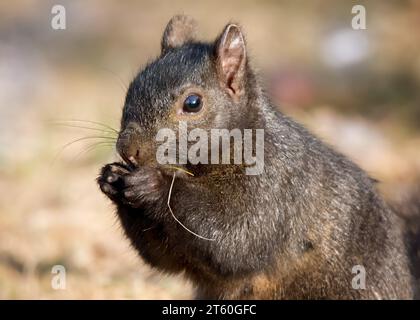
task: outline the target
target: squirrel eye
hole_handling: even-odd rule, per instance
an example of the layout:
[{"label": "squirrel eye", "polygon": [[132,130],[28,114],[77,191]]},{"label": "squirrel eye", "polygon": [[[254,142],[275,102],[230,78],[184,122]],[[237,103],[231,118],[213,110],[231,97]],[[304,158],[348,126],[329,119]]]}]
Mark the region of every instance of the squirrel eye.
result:
[{"label": "squirrel eye", "polygon": [[184,111],[187,112],[197,112],[201,110],[202,106],[202,100],[200,96],[196,94],[191,94],[193,95],[189,95],[185,100],[183,106]]}]

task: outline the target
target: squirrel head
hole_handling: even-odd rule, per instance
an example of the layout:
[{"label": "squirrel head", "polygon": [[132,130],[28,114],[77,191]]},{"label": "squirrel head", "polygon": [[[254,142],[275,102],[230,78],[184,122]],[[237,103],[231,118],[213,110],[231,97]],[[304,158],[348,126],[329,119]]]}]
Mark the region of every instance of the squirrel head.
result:
[{"label": "squirrel head", "polygon": [[[195,128],[205,129],[208,133],[212,129],[251,128],[250,102],[256,95],[256,84],[254,75],[249,66],[245,39],[240,27],[232,23],[228,23],[214,42],[206,43],[195,40],[196,22],[188,16],[174,16],[167,25],[162,38],[160,56],[142,69],[129,86],[124,106],[120,133],[117,145],[117,150],[125,161],[149,165],[156,162],[156,151],[159,143],[154,139],[161,128],[168,128],[179,134],[179,122],[186,123],[189,131]],[[177,139],[181,137],[177,134]]]}]

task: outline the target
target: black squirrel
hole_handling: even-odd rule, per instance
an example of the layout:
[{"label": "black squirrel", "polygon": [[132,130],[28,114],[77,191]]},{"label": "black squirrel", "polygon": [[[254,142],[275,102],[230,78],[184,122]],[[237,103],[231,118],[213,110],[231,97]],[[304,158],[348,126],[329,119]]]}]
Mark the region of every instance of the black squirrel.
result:
[{"label": "black squirrel", "polygon": [[[187,16],[174,16],[163,33],[160,56],[144,68],[130,84],[124,106],[117,149],[124,161],[103,166],[98,181],[101,190],[115,203],[120,221],[133,246],[148,264],[168,273],[183,273],[195,284],[197,298],[220,299],[413,299],[413,283],[399,220],[378,194],[373,180],[355,164],[319,140],[300,125],[278,111],[264,94],[258,79],[250,65],[243,33],[237,24],[229,23],[213,44],[195,41],[195,22]],[[156,162],[157,144],[155,138],[159,128],[177,128],[179,121],[186,121],[189,128],[264,129],[264,172],[259,175],[246,175],[242,164],[188,164],[180,166],[195,176],[177,171],[174,184],[174,169]],[[366,272],[366,288],[353,288],[353,266],[362,266]],[[171,192],[170,206],[181,224],[173,218],[168,204],[169,188]]]}]

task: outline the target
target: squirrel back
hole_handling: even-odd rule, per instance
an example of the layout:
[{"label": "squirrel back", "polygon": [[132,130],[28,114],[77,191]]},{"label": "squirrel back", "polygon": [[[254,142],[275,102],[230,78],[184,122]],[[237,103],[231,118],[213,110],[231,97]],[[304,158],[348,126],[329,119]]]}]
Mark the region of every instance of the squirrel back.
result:
[{"label": "squirrel back", "polygon": [[388,200],[393,209],[404,222],[404,239],[408,249],[408,254],[411,262],[410,266],[415,282],[414,289],[415,287],[415,299],[420,299],[420,176],[416,175],[410,183],[399,184],[398,186],[393,186],[395,187],[392,194]]},{"label": "squirrel back", "polygon": [[[322,142],[301,126],[278,111],[265,96],[257,77],[250,65],[244,36],[238,24],[228,24],[213,43],[197,42],[194,37],[195,23],[187,16],[175,16],[169,23],[163,35],[161,55],[144,68],[130,85],[125,102],[117,148],[124,162],[105,165],[98,180],[102,191],[115,203],[118,215],[128,238],[144,260],[155,268],[171,273],[183,272],[197,286],[197,298],[237,299],[314,299],[329,298],[334,299],[365,298],[369,299],[412,298],[413,292],[406,249],[404,245],[399,220],[378,194],[372,179],[351,161]],[[169,153],[177,149],[183,134],[178,125],[180,121],[185,121],[190,129],[199,128],[209,132],[213,129],[264,130],[264,168],[260,175],[245,175],[246,165],[230,163],[226,164],[185,163],[180,166],[194,177],[158,163],[156,157],[160,145],[155,139],[161,128],[168,128],[177,133],[176,143],[167,142]],[[357,270],[365,274],[365,281],[354,284]]]}]

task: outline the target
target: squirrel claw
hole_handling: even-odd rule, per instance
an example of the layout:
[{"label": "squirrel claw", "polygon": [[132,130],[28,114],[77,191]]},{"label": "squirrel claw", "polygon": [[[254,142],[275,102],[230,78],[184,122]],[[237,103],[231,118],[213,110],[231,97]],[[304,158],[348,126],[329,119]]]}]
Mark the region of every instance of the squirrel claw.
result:
[{"label": "squirrel claw", "polygon": [[119,163],[107,164],[102,169],[99,177],[97,180],[101,190],[106,195],[113,201],[117,203],[121,203],[135,208],[140,207],[146,202],[155,201],[161,197],[164,184],[164,180],[160,171],[149,167],[139,167],[134,171],[130,171],[124,166]]}]

